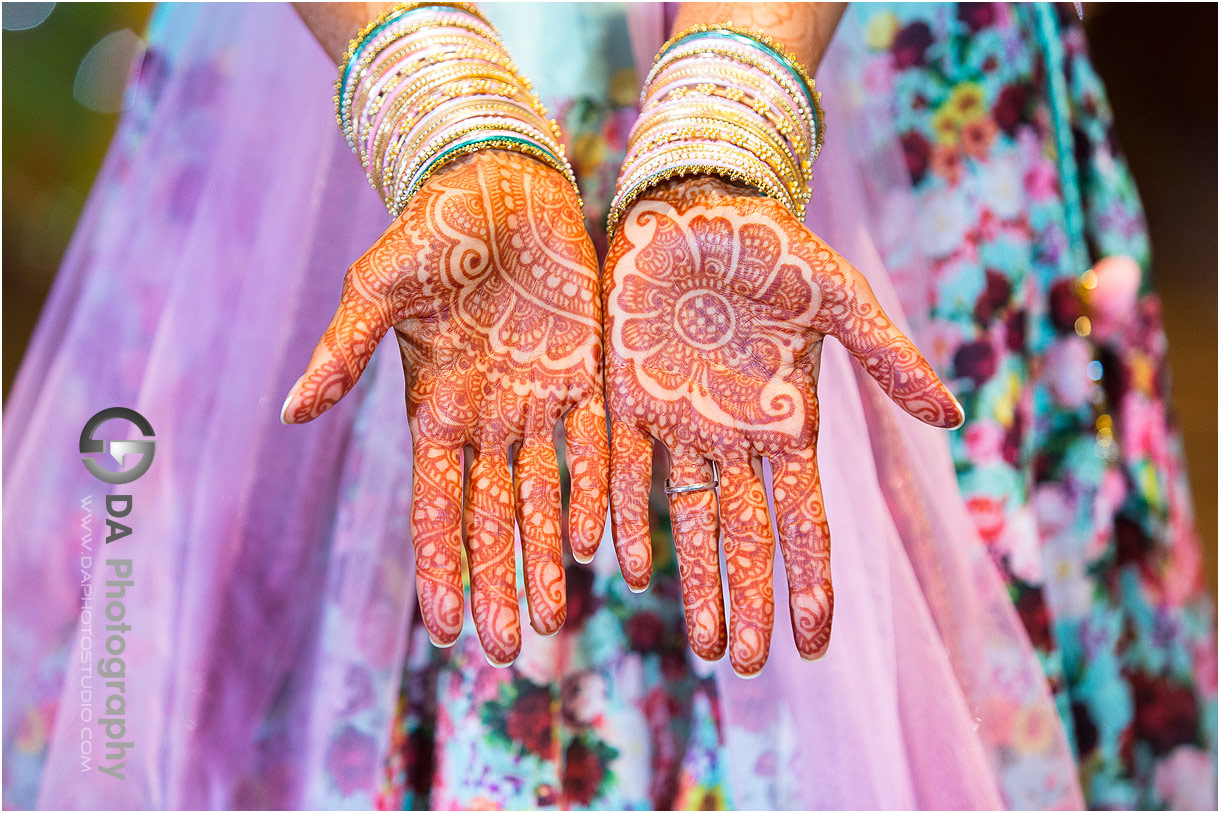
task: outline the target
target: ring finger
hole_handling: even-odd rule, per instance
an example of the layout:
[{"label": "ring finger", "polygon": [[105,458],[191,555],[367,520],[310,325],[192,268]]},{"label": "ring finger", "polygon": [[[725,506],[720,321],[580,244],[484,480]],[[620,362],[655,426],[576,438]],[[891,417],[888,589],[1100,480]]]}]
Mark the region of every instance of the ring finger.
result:
[{"label": "ring finger", "polygon": [[[719,525],[714,466],[698,456],[690,453],[673,453],[667,488],[671,523],[683,594],[687,637],[694,654],[706,660],[717,660],[723,656],[726,645],[725,621],[719,561]],[[706,488],[688,491],[678,490],[685,486],[707,484]]]}]

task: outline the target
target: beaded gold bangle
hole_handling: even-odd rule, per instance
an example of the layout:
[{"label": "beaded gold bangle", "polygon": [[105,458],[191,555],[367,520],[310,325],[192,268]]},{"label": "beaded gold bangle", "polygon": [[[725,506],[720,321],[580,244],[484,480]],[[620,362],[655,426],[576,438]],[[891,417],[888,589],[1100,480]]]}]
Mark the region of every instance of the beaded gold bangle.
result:
[{"label": "beaded gold bangle", "polygon": [[[407,132],[410,123],[399,120],[387,120],[382,126],[383,132],[378,134],[370,161],[371,165],[382,167],[381,186],[385,187],[390,185],[393,172],[406,141]],[[498,97],[509,99],[516,98],[518,92],[515,86],[493,83],[488,80],[475,80],[471,83],[446,90],[445,95],[434,97],[417,108],[421,116],[429,112],[436,107],[459,96]]]},{"label": "beaded gold bangle", "polygon": [[641,113],[628,139],[627,154],[607,220],[607,232],[610,240],[632,204],[660,181],[703,173],[748,185],[780,203],[801,219],[810,196],[809,182],[813,159],[820,149],[824,132],[819,94],[802,65],[786,48],[770,39],[730,24],[694,27],[675,36],[658,52],[640,95]]},{"label": "beaded gold bangle", "polygon": [[[543,146],[520,137],[520,133],[510,130],[503,134],[493,130],[481,127],[471,129],[472,139],[454,158],[475,152],[479,149],[495,147],[525,154],[538,160],[561,173],[575,192],[579,206],[583,209],[583,202],[575,178],[567,161],[554,155],[553,151]],[[391,214],[398,215],[405,207],[407,202],[440,167],[436,161],[424,162],[415,172],[413,181],[399,181],[407,185],[396,188],[392,202],[389,207]],[[454,142],[448,140],[439,148],[434,150],[428,158],[434,159],[442,155],[446,157],[443,163],[447,163],[455,147]]]},{"label": "beaded gold bangle", "polygon": [[526,115],[528,111],[512,101],[496,101],[473,99],[462,99],[452,105],[438,109],[431,120],[421,119],[409,132],[407,142],[402,149],[408,153],[413,153],[435,133],[457,121],[476,117],[499,116],[520,120],[523,126],[531,127],[535,130],[541,130],[539,123]]},{"label": "beaded gold bangle", "polygon": [[[371,90],[390,74],[397,74],[400,78],[424,66],[433,66],[449,60],[468,59],[478,59],[505,67],[511,61],[498,49],[457,42],[441,46],[442,50],[415,54],[413,51],[399,61],[387,61],[385,65],[370,73],[362,79],[363,84]],[[394,79],[387,79],[386,84],[377,91],[384,96],[391,89]],[[359,107],[359,95],[353,99],[353,107]]]},{"label": "beaded gold bangle", "polygon": [[615,207],[621,202],[619,198],[642,182],[646,185],[636,191],[640,193],[646,190],[648,176],[674,163],[689,163],[695,160],[702,163],[718,163],[740,176],[752,179],[754,186],[795,212],[801,205],[787,193],[780,178],[776,176],[772,168],[745,149],[725,142],[697,141],[692,139],[682,143],[670,145],[645,159],[634,164],[631,170],[620,179],[619,191],[616,195]]},{"label": "beaded gold bangle", "polygon": [[[463,157],[487,149],[502,149],[528,155],[561,172],[570,175],[570,167],[556,162],[553,156],[546,151],[519,140],[506,137],[485,136],[473,142],[454,146],[425,170],[419,177],[412,190],[408,190],[404,200],[420,188],[431,177],[446,166]],[[569,177],[576,199],[577,209],[583,209],[583,200],[574,179]],[[401,212],[391,208],[391,214],[398,216]]]},{"label": "beaded gold bangle", "polygon": [[485,148],[509,149],[534,157],[563,174],[579,198],[575,177],[565,156],[557,126],[503,47],[493,26],[466,3],[421,2],[395,5],[362,28],[341,59],[335,97],[336,113],[345,138],[360,156],[369,180],[394,215],[400,213],[410,198],[438,169],[463,155]]},{"label": "beaded gold bangle", "polygon": [[[715,139],[713,132],[718,133],[719,140],[745,147],[772,169],[792,195],[799,197],[805,177],[797,160],[786,148],[781,136],[766,133],[750,127],[744,119],[739,117],[716,116],[714,111],[676,109],[670,115],[659,117],[648,126],[637,129],[628,144],[628,162],[638,155],[648,153],[660,144],[675,141],[674,134],[685,134],[690,138],[707,137]],[[695,130],[702,132],[704,136],[696,135]]]},{"label": "beaded gold bangle", "polygon": [[[511,62],[503,65],[492,62],[473,59],[453,59],[427,65],[409,77],[409,84],[403,85],[400,82],[394,94],[396,98],[412,95],[425,90],[432,86],[468,76],[480,76],[521,84],[523,91],[528,91]],[[355,104],[364,96],[363,92],[354,96],[353,105],[349,109],[349,122],[348,127],[351,132],[350,144],[357,140],[354,130],[356,118],[350,114],[363,106]]]},{"label": "beaded gold bangle", "polygon": [[708,175],[743,184],[759,191],[765,195],[787,205],[780,191],[770,186],[757,172],[732,166],[711,148],[701,152],[692,146],[687,148],[687,152],[672,158],[649,174],[627,185],[620,184],[621,197],[614,202],[607,216],[607,237],[612,241],[622,218],[633,203],[650,189],[663,182],[675,178]]},{"label": "beaded gold bangle", "polygon": [[[635,139],[655,128],[674,121],[694,123],[698,122],[723,121],[741,128],[751,133],[758,139],[780,151],[786,152],[784,134],[744,115],[741,111],[697,100],[682,99],[663,107],[654,108],[646,118],[642,116],[627,145],[628,152],[632,151]],[[799,175],[800,169],[795,157],[788,155],[794,159],[792,163],[794,169]]]},{"label": "beaded gold bangle", "polygon": [[[654,108],[666,99],[676,99],[691,95],[715,96],[736,102],[756,113],[764,116],[783,134],[795,137],[794,146],[798,151],[805,152],[809,146],[805,131],[808,119],[799,113],[795,107],[782,98],[759,87],[753,87],[749,93],[723,83],[716,83],[713,79],[727,79],[742,85],[756,84],[756,78],[745,72],[734,68],[727,62],[713,66],[706,65],[707,59],[693,66],[658,76],[658,85],[663,81],[665,86],[678,85],[661,96],[649,95],[641,109],[642,114]],[[700,79],[700,84],[692,85],[685,81]],[[772,108],[781,112],[783,117],[775,115]]]},{"label": "beaded gold bangle", "polygon": [[421,79],[414,79],[411,86],[399,89],[383,118],[394,118],[405,112],[418,120],[426,111],[419,105],[433,94],[463,82],[482,80],[515,87],[520,94],[518,98],[527,97],[531,99],[531,107],[542,116],[546,115],[545,108],[533,98],[515,73],[494,66],[469,63],[462,65],[439,65],[437,71],[428,74]]},{"label": "beaded gold bangle", "polygon": [[[397,116],[405,110],[418,121],[420,117],[419,111],[410,104],[421,94],[443,83],[449,83],[456,78],[467,79],[489,79],[509,83],[515,79],[516,74],[489,64],[475,61],[438,65],[442,70],[418,81],[413,85],[404,88],[394,95],[395,101],[402,100],[400,104],[387,109],[386,118]],[[370,119],[360,132],[360,140],[367,141],[369,129],[373,123]]]},{"label": "beaded gold bangle", "polygon": [[820,132],[819,122],[821,117],[820,94],[815,95],[816,104],[810,106],[805,96],[805,91],[790,75],[783,73],[767,60],[741,53],[739,44],[698,43],[698,54],[711,54],[731,60],[763,72],[790,94],[792,101],[802,109],[803,117],[808,120],[810,132]]},{"label": "beaded gold bangle", "polygon": [[643,153],[666,144],[690,140],[723,141],[738,144],[760,158],[780,181],[791,199],[803,200],[800,170],[792,165],[790,159],[783,150],[769,143],[759,141],[756,136],[729,123],[712,119],[697,119],[676,123],[648,134],[648,140],[638,148]]},{"label": "beaded gold bangle", "polygon": [[784,62],[799,78],[812,94],[815,89],[815,83],[799,60],[787,47],[765,34],[734,24],[730,21],[725,23],[695,25],[673,36],[661,46],[654,60],[654,66],[659,63],[669,50],[683,40],[693,35],[720,32],[728,32],[762,45],[771,51]]},{"label": "beaded gold bangle", "polygon": [[[383,38],[377,31],[378,26],[366,27],[368,34],[375,34],[366,40],[367,34],[359,35],[349,46],[349,54],[340,62],[335,97],[337,117],[341,124],[350,107],[351,97],[362,83],[365,71],[376,59],[388,44],[420,32],[442,28],[465,30],[481,37],[494,46],[501,45],[493,27],[474,20],[465,20],[451,16],[426,16],[419,19]],[[422,10],[429,4],[420,4],[413,8],[407,8],[406,12]],[[359,63],[353,65],[351,61],[357,53],[361,55]],[[389,25],[384,22],[378,25]]]},{"label": "beaded gold bangle", "polygon": [[431,140],[409,151],[415,155],[413,161],[406,165],[405,171],[396,174],[395,185],[411,178],[431,157],[445,148],[448,143],[461,136],[487,129],[503,130],[531,137],[544,147],[552,151],[558,158],[562,158],[562,150],[557,143],[538,133],[537,129],[521,122],[492,115],[485,115],[477,118],[468,119],[442,132]]},{"label": "beaded gold bangle", "polygon": [[[425,100],[440,89],[456,86],[460,83],[475,81],[497,82],[515,87],[518,100],[525,92],[516,81],[516,75],[506,71],[500,71],[488,66],[469,65],[464,67],[445,66],[446,70],[431,77],[431,81],[417,83],[413,88],[406,88],[397,95],[383,117],[383,121],[400,121],[407,132],[436,106],[425,108],[417,104],[417,100]],[[377,134],[370,156],[378,152],[385,137],[384,125]]]}]

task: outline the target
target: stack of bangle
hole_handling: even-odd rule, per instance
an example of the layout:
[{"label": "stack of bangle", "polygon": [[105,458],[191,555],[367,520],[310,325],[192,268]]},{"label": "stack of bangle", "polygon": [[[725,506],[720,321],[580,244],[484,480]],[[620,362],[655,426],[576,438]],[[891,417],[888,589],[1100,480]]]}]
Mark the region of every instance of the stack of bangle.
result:
[{"label": "stack of bangle", "polygon": [[375,19],[357,35],[340,61],[335,100],[338,122],[350,146],[358,153],[369,179],[395,217],[432,174],[459,157],[486,148],[507,149],[535,157],[565,175],[575,190],[577,185],[559,138],[558,128],[505,51],[493,26],[468,3],[418,2],[396,5]]},{"label": "stack of bangle", "polygon": [[812,165],[821,146],[823,128],[820,95],[803,67],[784,47],[763,36],[730,25],[694,26],[662,46],[641,93],[641,113],[629,137],[626,155],[608,218],[607,231],[610,238],[630,205],[653,186],[668,178],[707,173],[749,185],[785,205],[802,221],[808,197]]}]

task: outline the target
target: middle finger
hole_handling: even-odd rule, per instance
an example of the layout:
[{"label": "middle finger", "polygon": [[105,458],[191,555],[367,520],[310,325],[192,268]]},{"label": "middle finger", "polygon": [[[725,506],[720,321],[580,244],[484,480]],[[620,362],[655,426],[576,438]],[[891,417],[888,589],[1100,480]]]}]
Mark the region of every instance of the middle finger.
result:
[{"label": "middle finger", "polygon": [[513,487],[506,452],[498,445],[477,450],[469,477],[466,528],[466,546],[470,564],[472,612],[476,629],[486,656],[493,665],[505,666],[512,662],[520,651],[521,637],[514,554],[514,508]]},{"label": "middle finger", "polygon": [[562,560],[560,488],[558,463],[551,434],[534,433],[524,440],[515,462],[518,528],[520,528],[527,602],[532,626],[542,635],[553,635],[562,625],[566,616],[565,573]]},{"label": "middle finger", "polygon": [[736,461],[723,466],[720,477],[720,519],[724,534],[724,546],[731,606],[729,658],[736,673],[743,677],[754,677],[760,672],[767,659],[774,618],[773,573],[774,539],[768,512],[760,462],[756,460]]}]

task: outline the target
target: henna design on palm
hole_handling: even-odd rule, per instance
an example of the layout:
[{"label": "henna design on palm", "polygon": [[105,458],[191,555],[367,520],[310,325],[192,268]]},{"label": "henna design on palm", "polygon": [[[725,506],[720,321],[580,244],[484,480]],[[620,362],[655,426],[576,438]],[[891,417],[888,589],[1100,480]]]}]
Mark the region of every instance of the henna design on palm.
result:
[{"label": "henna design on palm", "polygon": [[[395,328],[406,375],[407,413],[414,445],[412,528],[420,606],[425,625],[436,645],[450,646],[461,632],[463,613],[461,554],[463,539],[470,564],[472,613],[483,648],[492,663],[509,664],[520,650],[521,634],[515,576],[514,523],[520,529],[527,599],[532,626],[542,634],[554,634],[566,617],[558,464],[553,445],[554,425],[564,419],[568,463],[573,479],[568,533],[575,557],[588,562],[600,541],[606,513],[609,455],[601,376],[602,326],[596,258],[575,194],[562,175],[530,158],[493,149],[468,156],[430,179],[392,226],[347,272],[339,307],[282,410],[284,423],[306,423],[326,411],[353,387],[385,333]],[[462,449],[473,446],[474,458],[463,502]]]},{"label": "henna design on palm", "polygon": [[790,592],[790,611],[798,651],[808,660],[822,656],[828,647],[833,611],[829,536],[815,454],[819,425],[816,386],[823,337],[837,337],[899,406],[929,425],[954,428],[962,423],[962,410],[919,352],[887,317],[861,274],[774,201],[712,178],[667,182],[633,205],[614,238],[604,269],[607,392],[611,421],[610,514],[623,577],[634,591],[646,588],[652,567],[647,511],[651,439],[662,441],[672,456],[671,481],[678,485],[710,481],[712,460],[720,467],[720,490],[671,495],[670,506],[691,646],[699,656],[714,660],[725,652],[725,624],[717,550],[718,529],[723,532],[731,611],[728,648],[733,668],[744,677],[758,674],[767,658],[773,621],[772,567],[775,548],[760,460],[771,462],[778,534]]}]

